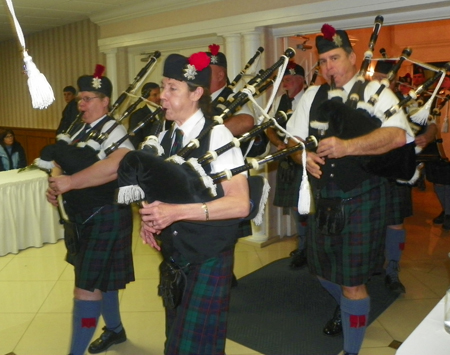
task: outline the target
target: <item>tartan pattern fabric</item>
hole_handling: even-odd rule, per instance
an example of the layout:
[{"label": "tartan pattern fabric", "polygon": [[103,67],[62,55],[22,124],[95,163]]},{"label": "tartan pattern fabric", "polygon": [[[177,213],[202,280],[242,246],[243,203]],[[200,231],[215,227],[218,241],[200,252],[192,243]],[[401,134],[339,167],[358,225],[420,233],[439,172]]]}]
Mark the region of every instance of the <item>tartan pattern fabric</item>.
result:
[{"label": "tartan pattern fabric", "polygon": [[234,248],[222,253],[217,257],[212,258],[200,264],[190,266],[187,276],[186,288],[181,304],[174,310],[166,309],[166,332],[165,355],[221,355],[225,353],[225,345],[227,326],[227,320],[230,298],[229,299],[234,259]]},{"label": "tartan pattern fabric", "polygon": [[[132,214],[130,206],[118,205],[105,205],[100,212],[95,215],[92,219],[83,226],[80,239],[80,250],[76,256],[67,259],[68,262],[74,265],[75,273],[75,286],[79,288],[91,291],[98,289],[104,292],[116,290],[125,288],[127,283],[135,280],[131,247],[132,239]],[[77,223],[81,223],[99,208],[97,208],[85,214],[77,214],[75,217]]]},{"label": "tartan pattern fabric", "polygon": [[302,166],[295,163],[293,171],[293,178],[292,182],[287,183],[282,181],[280,177],[282,167],[281,169],[278,165],[277,174],[275,190],[273,205],[279,207],[298,207],[299,190],[302,178]]},{"label": "tartan pattern fabric", "polygon": [[[345,204],[346,225],[340,235],[332,236],[321,234],[315,226],[315,215],[309,215],[307,234],[307,255],[309,268],[312,273],[337,284],[347,286],[358,286],[366,283],[374,273],[380,269],[384,262],[384,243],[385,239],[388,205],[390,196],[388,188],[388,182],[384,179],[376,177],[363,182],[357,189],[351,190],[353,198]],[[322,190],[322,198],[336,197],[349,198],[351,193],[344,193],[334,185]]]},{"label": "tartan pattern fabric", "polygon": [[387,225],[397,225],[402,224],[405,218],[412,216],[413,211],[412,207],[412,203],[411,186],[406,184],[399,184],[394,181],[389,181],[390,195],[390,203],[388,209],[388,218]]}]

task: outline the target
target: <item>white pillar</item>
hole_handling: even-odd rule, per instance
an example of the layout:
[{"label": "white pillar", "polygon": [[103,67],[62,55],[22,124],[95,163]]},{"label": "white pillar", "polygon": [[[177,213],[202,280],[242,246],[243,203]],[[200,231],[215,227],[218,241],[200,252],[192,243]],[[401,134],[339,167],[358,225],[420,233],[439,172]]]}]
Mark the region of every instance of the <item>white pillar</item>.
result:
[{"label": "white pillar", "polygon": [[227,71],[230,81],[234,79],[237,74],[242,70],[241,65],[241,38],[240,34],[228,34],[223,36],[225,40],[225,49],[224,53],[227,59]]},{"label": "white pillar", "polygon": [[116,86],[118,86],[117,73],[117,48],[112,48],[114,49],[109,49],[106,53],[105,51],[106,57],[106,70],[107,76],[110,80],[112,84],[113,88],[113,91],[111,101],[113,102],[117,99],[118,95],[118,90],[120,89]]}]

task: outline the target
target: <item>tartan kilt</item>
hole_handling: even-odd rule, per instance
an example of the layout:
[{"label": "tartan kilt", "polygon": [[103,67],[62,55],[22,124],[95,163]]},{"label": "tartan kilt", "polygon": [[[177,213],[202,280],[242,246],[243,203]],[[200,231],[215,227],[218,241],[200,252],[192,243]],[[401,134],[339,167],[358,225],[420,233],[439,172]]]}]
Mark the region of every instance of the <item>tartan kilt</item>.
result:
[{"label": "tartan kilt", "polygon": [[[175,310],[166,308],[166,330],[165,355],[224,355],[227,329],[227,319],[229,308],[234,259],[234,247],[202,263],[189,266],[185,290],[181,303]],[[185,263],[177,262],[182,267]],[[175,262],[179,261],[174,256]]]},{"label": "tartan kilt", "polygon": [[[288,182],[284,182],[281,178],[282,172],[282,168],[278,165],[277,171],[275,191],[273,205],[279,207],[298,207],[299,191],[301,183],[302,177],[302,166],[294,163],[292,172],[293,174],[292,181]],[[280,164],[281,162],[277,163]]]},{"label": "tartan kilt", "polygon": [[[135,280],[131,246],[132,242],[132,212],[130,206],[120,205],[106,205],[82,227],[80,239],[80,250],[76,255],[68,254],[67,261],[73,265],[75,270],[75,286],[82,289],[92,291],[98,289],[104,292],[124,289],[127,283]],[[74,216],[76,223],[81,224],[99,208],[96,208],[90,211]]]},{"label": "tartan kilt", "polygon": [[[351,287],[365,284],[373,274],[382,268],[384,261],[384,248],[386,228],[386,217],[390,195],[388,188],[388,182],[384,179],[376,177],[365,181],[358,188],[351,191],[353,196],[351,200],[346,203],[344,208],[346,223],[341,234],[334,236],[322,234],[317,230],[316,225],[315,215],[309,215],[307,234],[307,256],[309,269],[312,273],[337,284]],[[333,197],[347,198],[349,195],[334,187],[330,189],[322,190],[322,197],[326,198]],[[366,192],[359,194],[362,190]]]},{"label": "tartan kilt", "polygon": [[407,184],[400,184],[394,181],[390,181],[389,186],[391,195],[388,210],[388,218],[387,225],[396,225],[403,224],[405,218],[412,216],[413,213],[412,202],[411,186]]}]

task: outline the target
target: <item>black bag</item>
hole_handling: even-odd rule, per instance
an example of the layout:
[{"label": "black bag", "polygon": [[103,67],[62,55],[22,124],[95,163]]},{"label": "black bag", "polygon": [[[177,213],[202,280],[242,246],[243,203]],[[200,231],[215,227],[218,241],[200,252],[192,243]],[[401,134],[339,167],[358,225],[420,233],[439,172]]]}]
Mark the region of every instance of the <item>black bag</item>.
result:
[{"label": "black bag", "polygon": [[344,228],[346,223],[344,206],[346,202],[352,198],[345,199],[337,198],[319,198],[317,203],[316,210],[316,224],[318,229],[322,234],[329,235],[339,235]]},{"label": "black bag", "polygon": [[288,156],[280,160],[278,167],[278,178],[279,176],[281,182],[288,184],[292,183],[294,180],[295,174],[297,167],[295,166],[296,164],[291,157]]},{"label": "black bag", "polygon": [[179,267],[175,262],[163,260],[159,266],[160,274],[160,283],[158,286],[158,295],[162,297],[164,307],[171,309],[175,309],[181,302],[184,291],[186,284],[186,275],[183,270],[183,268]]},{"label": "black bag", "polygon": [[81,233],[80,227],[77,223],[66,220],[64,220],[64,240],[68,253],[75,255],[78,253],[80,245],[80,231]]},{"label": "black bag", "polygon": [[266,153],[267,147],[270,143],[268,138],[265,132],[259,132],[254,138],[253,143],[250,149],[247,154],[248,145],[250,144],[251,140],[248,142],[244,142],[241,146],[241,150],[243,154],[247,153],[246,157],[251,157],[255,158],[260,156]]}]

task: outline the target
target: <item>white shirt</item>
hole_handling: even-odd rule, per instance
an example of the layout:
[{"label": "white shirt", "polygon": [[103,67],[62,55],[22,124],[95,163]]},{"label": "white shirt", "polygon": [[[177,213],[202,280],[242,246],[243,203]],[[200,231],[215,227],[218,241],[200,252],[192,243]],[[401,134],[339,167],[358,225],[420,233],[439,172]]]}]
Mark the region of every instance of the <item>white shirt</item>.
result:
[{"label": "white shirt", "polygon": [[[414,135],[409,125],[406,117],[402,109],[388,119],[386,119],[384,113],[398,103],[398,99],[394,93],[389,88],[385,88],[382,92],[374,107],[374,115],[381,117],[382,127],[397,127],[402,129],[405,131],[407,143],[414,141]],[[310,86],[302,97],[299,104],[287,124],[287,131],[293,135],[305,139],[309,134],[309,114],[312,103],[320,86]],[[367,84],[364,94],[364,99],[367,102],[373,94],[377,91],[380,86],[380,82],[373,80]],[[343,88],[345,92],[349,93],[356,81],[356,76],[354,76]]]},{"label": "white shirt", "polygon": [[[235,147],[219,155],[218,158],[211,163],[211,173],[217,173],[229,169],[244,165],[244,160],[240,148]],[[175,122],[173,132],[175,132],[175,128],[180,128],[183,132],[183,147],[198,136],[203,128],[205,121],[202,111],[200,109],[179,127]],[[209,150],[215,150],[231,142],[233,138],[232,133],[223,125],[220,124],[213,127],[210,139]],[[164,131],[159,136],[160,143],[165,134],[171,131]],[[174,133],[172,135],[172,143],[175,138]]]},{"label": "white shirt", "polygon": [[[101,145],[101,150],[104,150],[110,146],[114,143],[117,142],[127,134],[126,128],[120,123],[108,136],[108,137]],[[115,121],[112,119],[105,123],[102,128],[100,133],[106,132],[109,128],[115,124]],[[118,147],[123,148],[127,148],[131,150],[135,150],[133,144],[127,139]],[[95,127],[106,115],[96,120],[90,124],[91,128],[88,132],[94,129]],[[77,133],[71,137],[76,137],[80,131],[84,129],[84,125]]]}]

